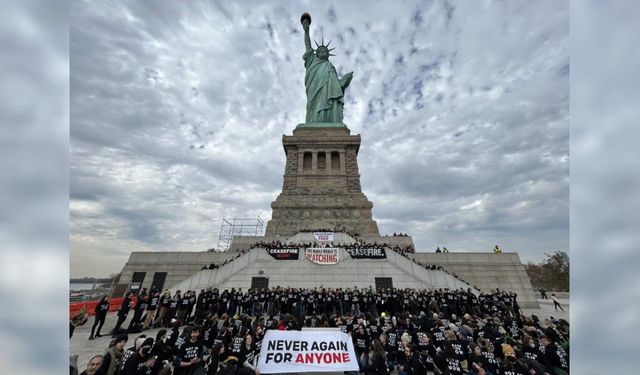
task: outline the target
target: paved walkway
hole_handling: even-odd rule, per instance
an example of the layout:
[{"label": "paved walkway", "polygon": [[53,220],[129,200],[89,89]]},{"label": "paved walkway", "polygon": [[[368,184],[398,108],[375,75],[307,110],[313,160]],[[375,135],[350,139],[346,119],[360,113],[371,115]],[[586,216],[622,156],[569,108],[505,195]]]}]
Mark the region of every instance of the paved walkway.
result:
[{"label": "paved walkway", "polygon": [[[80,372],[86,369],[86,366],[91,357],[97,354],[104,354],[111,339],[110,335],[105,336],[92,340],[88,340],[92,326],[95,318],[91,316],[86,324],[75,329],[73,337],[70,340],[70,355],[78,354],[78,367]],[[542,320],[552,316],[555,318],[563,318],[569,322],[569,299],[560,299],[561,305],[564,309],[564,312],[554,311],[552,300],[538,300],[540,307],[539,309],[524,309],[525,314],[530,315],[535,314]],[[116,312],[107,314],[106,320],[101,333],[106,334],[115,326],[117,319]],[[155,339],[155,337],[160,328],[145,330],[141,333],[130,334],[127,348],[133,345],[135,338],[142,334]],[[133,313],[130,313],[127,319],[123,325],[126,328]]]}]

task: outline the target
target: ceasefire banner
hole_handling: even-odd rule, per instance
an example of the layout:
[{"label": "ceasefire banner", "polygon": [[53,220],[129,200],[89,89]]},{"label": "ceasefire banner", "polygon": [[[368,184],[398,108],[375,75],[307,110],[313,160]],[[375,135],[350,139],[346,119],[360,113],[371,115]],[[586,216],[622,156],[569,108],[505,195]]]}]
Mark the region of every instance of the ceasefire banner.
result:
[{"label": "ceasefire banner", "polygon": [[269,255],[276,259],[281,260],[299,260],[299,248],[268,248],[267,251]]},{"label": "ceasefire banner", "polygon": [[330,242],[334,240],[334,233],[332,232],[314,232],[314,236],[316,241],[325,242]]},{"label": "ceasefire banner", "polygon": [[359,371],[357,360],[352,340],[350,336],[340,331],[291,331],[267,330],[263,340],[258,361],[258,368],[261,374],[280,373],[315,372],[332,372]]},{"label": "ceasefire banner", "polygon": [[305,252],[307,259],[315,263],[323,265],[330,265],[337,264],[339,260],[337,248],[307,248]]},{"label": "ceasefire banner", "polygon": [[358,248],[354,249],[346,249],[349,254],[350,254],[352,258],[357,259],[382,259],[386,258],[386,251],[382,248]]}]

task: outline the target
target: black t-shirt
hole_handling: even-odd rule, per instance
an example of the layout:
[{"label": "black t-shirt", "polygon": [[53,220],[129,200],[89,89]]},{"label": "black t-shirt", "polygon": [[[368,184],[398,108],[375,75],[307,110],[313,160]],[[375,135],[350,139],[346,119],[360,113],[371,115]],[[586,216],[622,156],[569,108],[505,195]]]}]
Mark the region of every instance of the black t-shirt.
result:
[{"label": "black t-shirt", "polygon": [[240,360],[239,365],[244,367],[244,363],[247,362],[253,366],[257,365],[257,359],[259,351],[256,346],[251,345],[251,348],[247,349],[246,346],[242,346],[239,357]]},{"label": "black t-shirt", "polygon": [[397,335],[396,330],[392,329],[387,332],[387,334],[389,338],[388,344],[390,352],[394,353],[397,352],[397,345],[396,347]]},{"label": "black t-shirt", "polygon": [[428,337],[427,333],[419,331],[416,333],[418,349],[419,351],[423,351],[427,349],[428,341],[429,337]]},{"label": "black t-shirt", "polygon": [[183,297],[180,302],[179,310],[186,310],[189,304],[189,298],[187,297]]},{"label": "black t-shirt", "polygon": [[136,305],[135,310],[136,313],[140,314],[146,309],[148,304],[146,300],[142,299],[139,299]]},{"label": "black t-shirt", "polygon": [[562,347],[558,346],[554,343],[551,343],[545,347],[544,356],[544,360],[546,368],[559,367],[567,371],[569,367],[568,361],[568,357],[566,353]]},{"label": "black t-shirt", "polygon": [[231,340],[229,331],[228,330],[224,332],[224,335],[221,331],[213,341],[213,345],[211,346],[214,346],[219,343],[222,343],[226,349],[229,349],[229,344]]},{"label": "black t-shirt", "polygon": [[159,297],[155,296],[153,297],[151,297],[150,302],[148,307],[149,308],[147,309],[151,311],[156,310],[157,304],[158,306]]},{"label": "black t-shirt", "polygon": [[183,367],[177,363],[177,370],[176,374],[188,374],[192,368],[203,366],[203,362],[202,362],[204,351],[202,342],[199,340],[194,343],[189,340],[179,349],[177,357],[177,361],[184,362],[188,362],[194,358],[200,358],[201,362],[196,364]]},{"label": "black t-shirt", "polygon": [[171,298],[169,302],[169,307],[170,309],[174,309],[176,308],[178,303],[178,299],[176,298]]},{"label": "black t-shirt", "polygon": [[444,334],[443,330],[439,329],[442,327],[435,327],[431,329],[431,332],[434,338],[434,345],[443,349],[443,347],[445,340]]},{"label": "black t-shirt", "polygon": [[232,340],[231,351],[231,355],[238,357],[240,356],[242,348],[243,337],[239,336],[237,336]]},{"label": "black t-shirt", "polygon": [[542,363],[544,360],[544,356],[537,346],[532,347],[525,346],[522,350],[522,355],[525,359],[534,361]]},{"label": "black t-shirt", "polygon": [[150,354],[151,357],[156,357],[156,360],[152,368],[151,374],[157,374],[164,366],[163,360],[171,360],[172,356],[172,348],[165,343],[158,340],[153,347]]},{"label": "black t-shirt", "polygon": [[489,370],[493,369],[493,367],[489,365],[488,361],[487,360],[482,354],[477,356],[472,354],[471,354],[468,359],[468,369],[470,370],[474,368],[473,363],[476,363],[482,366],[485,370]]},{"label": "black t-shirt", "polygon": [[367,333],[361,334],[358,329],[353,335],[353,339],[355,352],[359,355],[363,353],[368,353],[369,349],[370,341],[370,337]]},{"label": "black t-shirt", "polygon": [[467,350],[467,346],[458,340],[453,340],[455,341],[449,341],[450,344],[454,352],[454,356],[460,361],[462,361],[466,359],[468,355]]},{"label": "black t-shirt", "polygon": [[422,364],[418,355],[414,354],[407,362],[405,367],[405,371],[412,375],[426,375],[426,369],[424,365]]},{"label": "black t-shirt", "polygon": [[96,305],[95,311],[96,315],[104,316],[108,311],[109,309],[109,302],[107,301],[102,302],[104,303],[100,303]]},{"label": "black t-shirt", "polygon": [[139,353],[129,348],[124,354],[120,366],[121,375],[138,375],[145,374],[147,369],[144,365],[144,359],[140,357]]},{"label": "black t-shirt", "polygon": [[486,360],[489,366],[489,370],[493,369],[494,371],[498,369],[498,365],[497,361],[493,352],[488,350],[481,350],[482,355]]},{"label": "black t-shirt", "polygon": [[170,303],[171,298],[167,296],[162,296],[161,301],[161,307],[163,307],[168,308]]},{"label": "black t-shirt", "polygon": [[514,363],[516,364],[503,363],[503,364],[500,371],[501,371],[501,375],[527,375],[529,374],[529,370],[518,362]]},{"label": "black t-shirt", "polygon": [[378,338],[380,332],[380,328],[376,325],[372,325],[374,324],[367,326],[367,330],[371,337],[374,338]]},{"label": "black t-shirt", "polygon": [[129,298],[127,297],[125,297],[118,313],[119,316],[123,316],[127,315],[129,311],[131,306],[131,302]]},{"label": "black t-shirt", "polygon": [[449,375],[465,375],[466,373],[463,369],[459,359],[457,357],[453,356],[454,357],[446,357],[445,360],[445,373]]}]

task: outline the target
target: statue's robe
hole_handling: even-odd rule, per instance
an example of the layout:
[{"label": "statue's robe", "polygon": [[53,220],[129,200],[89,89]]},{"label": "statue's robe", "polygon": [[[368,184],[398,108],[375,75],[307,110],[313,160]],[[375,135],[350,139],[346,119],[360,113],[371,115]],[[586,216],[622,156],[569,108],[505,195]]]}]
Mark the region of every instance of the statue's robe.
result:
[{"label": "statue's robe", "polygon": [[306,116],[305,123],[341,123],[343,118],[344,94],[334,66],[327,60],[322,60],[316,57],[313,51],[307,51],[303,56],[306,71],[305,78],[305,84],[307,99]]}]

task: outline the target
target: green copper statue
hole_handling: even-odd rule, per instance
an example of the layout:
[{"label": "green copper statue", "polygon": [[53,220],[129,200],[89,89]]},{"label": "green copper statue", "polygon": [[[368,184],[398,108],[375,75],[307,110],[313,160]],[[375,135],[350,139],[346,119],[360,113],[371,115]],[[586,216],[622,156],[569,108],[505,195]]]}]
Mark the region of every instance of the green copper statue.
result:
[{"label": "green copper statue", "polygon": [[342,123],[343,118],[344,92],[349,85],[353,76],[353,72],[348,73],[339,79],[336,72],[335,68],[329,60],[329,56],[334,56],[329,52],[334,49],[328,49],[330,42],[325,46],[323,39],[320,45],[315,41],[317,49],[313,51],[309,34],[309,26],[311,22],[311,18],[308,13],[304,13],[301,18],[301,22],[305,33],[304,38],[306,50],[303,56],[306,71],[305,78],[305,85],[307,98],[306,117],[305,121],[307,124],[314,123]]}]

